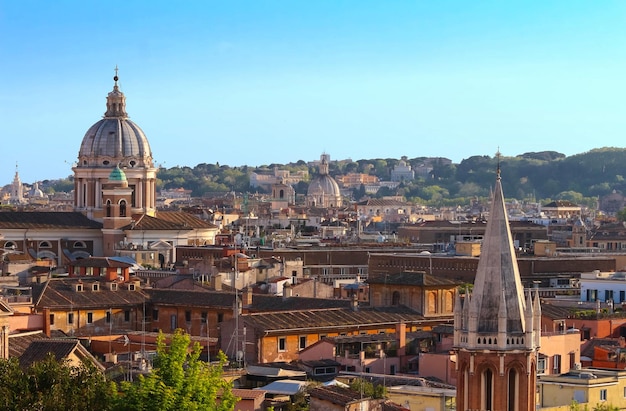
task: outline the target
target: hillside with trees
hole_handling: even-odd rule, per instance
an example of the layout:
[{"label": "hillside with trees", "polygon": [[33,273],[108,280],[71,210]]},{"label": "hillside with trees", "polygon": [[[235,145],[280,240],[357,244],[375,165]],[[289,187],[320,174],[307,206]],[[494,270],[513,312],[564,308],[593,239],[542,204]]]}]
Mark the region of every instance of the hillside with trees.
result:
[{"label": "hillside with trees", "polygon": [[[595,204],[597,197],[616,191],[626,191],[626,148],[604,147],[568,157],[555,151],[529,152],[514,156],[471,156],[455,164],[444,158],[417,157],[406,161],[414,170],[427,164],[432,168],[427,177],[418,177],[410,181],[404,181],[395,189],[382,188],[375,196],[402,195],[409,200],[435,206],[467,204],[470,199],[487,197],[494,180],[499,161],[506,198],[535,201],[568,200],[582,204]],[[185,166],[160,169],[158,173],[158,189],[184,188],[192,191],[192,196],[200,197],[209,193],[243,192],[264,192],[259,188],[250,188],[250,176],[251,172],[271,174],[274,168],[293,171],[305,170],[313,177],[317,171],[315,164],[301,160],[287,164],[272,164],[255,167],[248,166],[232,167],[226,165],[201,163],[193,167]],[[330,174],[335,177],[349,173],[362,173],[376,176],[381,180],[389,180],[391,171],[401,159],[332,160],[330,166]],[[61,191],[74,186],[71,178],[50,182],[45,182],[50,191]],[[297,194],[305,194],[309,183],[304,181],[295,186]],[[357,187],[353,194],[354,199],[360,199],[365,192]]]}]

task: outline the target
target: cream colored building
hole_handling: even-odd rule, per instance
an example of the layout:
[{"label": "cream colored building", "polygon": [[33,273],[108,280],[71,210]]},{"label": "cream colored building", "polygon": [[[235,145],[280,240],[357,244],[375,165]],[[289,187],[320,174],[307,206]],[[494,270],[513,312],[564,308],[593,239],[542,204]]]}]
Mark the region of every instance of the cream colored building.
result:
[{"label": "cream colored building", "polygon": [[586,368],[578,370],[571,370],[565,374],[540,376],[537,382],[538,388],[538,409],[549,411],[569,411],[573,402],[580,404],[583,410],[585,405],[591,410],[599,404],[605,404],[618,407],[620,409],[626,409],[626,371],[620,370]]}]

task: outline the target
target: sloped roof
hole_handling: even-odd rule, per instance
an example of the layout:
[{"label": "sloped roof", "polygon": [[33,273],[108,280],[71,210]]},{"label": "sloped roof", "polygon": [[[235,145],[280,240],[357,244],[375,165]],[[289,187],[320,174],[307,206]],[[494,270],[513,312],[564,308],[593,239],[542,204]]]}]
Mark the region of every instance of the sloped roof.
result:
[{"label": "sloped roof", "polygon": [[79,267],[88,267],[109,268],[107,267],[116,268],[128,268],[134,265],[133,264],[121,261],[118,260],[118,259],[106,257],[88,257],[90,258],[80,259],[75,261],[71,263],[72,266]]},{"label": "sloped roof", "polygon": [[87,358],[95,365],[103,369],[99,363],[80,343],[78,339],[41,339],[32,342],[20,357],[20,366],[24,368],[29,366],[36,362],[42,361],[50,354],[54,355],[55,359],[58,361],[65,359],[72,354],[76,354],[80,358]]},{"label": "sloped roof", "polygon": [[338,405],[345,406],[351,403],[360,401],[363,399],[368,399],[368,397],[363,398],[360,392],[347,388],[336,385],[332,385],[330,386],[320,386],[312,388],[308,391],[311,397],[327,401]]},{"label": "sloped roof", "polygon": [[[65,309],[92,308],[96,309],[110,307],[125,307],[136,306],[143,303],[146,299],[146,295],[143,289],[128,290],[126,287],[121,286],[115,291],[110,290],[105,281],[99,278],[82,277],[78,278],[53,278],[46,281],[42,288],[33,286],[33,299],[37,308]],[[83,291],[75,291],[75,286],[78,281],[83,282]],[[100,283],[98,291],[92,291],[92,284],[96,282]]]},{"label": "sloped roof", "polygon": [[619,347],[619,340],[611,338],[592,338],[581,346],[581,350],[580,357],[587,357],[593,359],[594,355],[595,347]]},{"label": "sloped roof", "polygon": [[423,321],[423,316],[406,307],[398,306],[396,307],[369,307],[356,310],[339,308],[318,310],[306,310],[245,314],[239,318],[245,322],[246,326],[265,332],[274,331],[279,332],[306,327],[311,329],[316,328],[321,329],[331,327],[347,327],[355,325],[371,325],[390,326],[400,322],[411,323]]},{"label": "sloped roof", "polygon": [[217,226],[201,219],[192,214],[186,212],[178,211],[158,211],[156,215],[157,219],[163,220],[171,222],[196,229],[208,229],[212,228],[217,229]]},{"label": "sloped roof", "polygon": [[35,331],[33,332],[28,332],[16,334],[9,334],[9,357],[19,357],[25,352],[28,347],[33,341],[48,338],[43,331]]},{"label": "sloped roof", "polygon": [[441,286],[454,287],[462,284],[462,282],[441,277],[430,275],[423,272],[401,272],[399,273],[379,273],[370,275],[367,280],[367,283],[372,284],[402,285],[425,286],[423,287],[434,286]]},{"label": "sloped roof", "polygon": [[181,223],[168,221],[163,219],[156,218],[145,214],[133,214],[132,218],[133,222],[121,228],[122,230],[129,231],[162,231],[177,230],[175,231],[184,230],[192,230],[192,228]]},{"label": "sloped roof", "polygon": [[261,390],[266,392],[270,394],[285,395],[294,395],[299,392],[302,387],[307,385],[307,382],[295,380],[283,379],[271,383],[262,387],[256,388],[254,390]]},{"label": "sloped roof", "polygon": [[81,213],[77,212],[19,212],[7,211],[5,212],[0,212],[0,229],[53,229],[57,230],[66,229],[102,229],[102,224],[96,221],[91,220]]}]

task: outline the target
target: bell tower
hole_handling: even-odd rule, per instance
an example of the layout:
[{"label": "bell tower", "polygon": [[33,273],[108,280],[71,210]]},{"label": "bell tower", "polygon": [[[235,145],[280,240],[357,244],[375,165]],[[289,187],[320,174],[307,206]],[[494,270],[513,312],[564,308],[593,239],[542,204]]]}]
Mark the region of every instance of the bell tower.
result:
[{"label": "bell tower", "polygon": [[499,165],[495,187],[472,294],[468,291],[462,301],[458,293],[454,316],[454,346],[457,356],[457,410],[526,411],[535,411],[536,395],[537,352],[540,344],[540,329],[541,314],[538,294],[531,295],[530,290],[525,293],[521,281],[502,190]]}]

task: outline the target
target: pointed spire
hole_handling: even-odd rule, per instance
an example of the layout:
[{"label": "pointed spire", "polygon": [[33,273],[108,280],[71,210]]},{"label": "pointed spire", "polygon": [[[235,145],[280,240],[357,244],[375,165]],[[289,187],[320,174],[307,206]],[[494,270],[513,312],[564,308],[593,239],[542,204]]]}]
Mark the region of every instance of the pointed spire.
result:
[{"label": "pointed spire", "polygon": [[[498,163],[497,176],[489,218],[487,224],[476,276],[472,301],[472,315],[476,315],[478,322],[476,332],[494,333],[498,332],[498,313],[505,308],[508,316],[507,325],[507,332],[520,333],[525,331],[525,305],[524,296],[506,210],[502,188]],[[505,293],[504,299],[501,298],[501,292]]]},{"label": "pointed spire", "polygon": [[120,118],[124,119],[128,117],[128,116],[125,110],[125,97],[123,93],[119,90],[118,81],[119,80],[118,73],[118,68],[116,65],[115,69],[114,84],[113,91],[110,92],[107,97],[107,110],[104,116],[106,118]]}]

